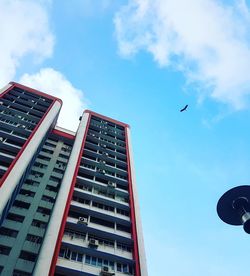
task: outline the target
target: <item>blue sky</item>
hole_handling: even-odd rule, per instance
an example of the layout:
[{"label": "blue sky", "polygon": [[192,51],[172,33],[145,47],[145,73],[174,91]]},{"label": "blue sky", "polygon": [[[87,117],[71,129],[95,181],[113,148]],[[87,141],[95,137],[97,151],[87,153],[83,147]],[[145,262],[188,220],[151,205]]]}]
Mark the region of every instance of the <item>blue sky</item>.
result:
[{"label": "blue sky", "polygon": [[[221,222],[216,213],[216,205],[219,198],[228,188],[250,183],[250,147],[249,138],[250,112],[249,108],[250,80],[250,7],[248,1],[182,0],[154,1],[140,0],[86,0],[60,1],[56,0],[22,1],[0,0],[0,86],[6,85],[11,79],[63,98],[64,104],[59,125],[75,130],[79,115],[86,108],[125,122],[131,125],[134,154],[149,275],[156,276],[234,276],[249,276],[248,270],[250,238],[240,227],[232,227]],[[186,103],[190,108],[184,113],[178,112]]]}]

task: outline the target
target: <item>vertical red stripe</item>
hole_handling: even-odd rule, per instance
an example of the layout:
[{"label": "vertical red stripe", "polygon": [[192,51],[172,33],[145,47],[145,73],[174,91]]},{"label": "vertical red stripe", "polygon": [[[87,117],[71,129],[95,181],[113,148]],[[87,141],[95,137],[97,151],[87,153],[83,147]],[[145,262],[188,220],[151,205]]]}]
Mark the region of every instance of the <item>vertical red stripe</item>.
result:
[{"label": "vertical red stripe", "polygon": [[130,159],[129,146],[128,141],[128,137],[127,128],[125,128],[126,150],[127,161],[128,171],[128,183],[129,187],[130,203],[131,214],[132,232],[132,238],[134,243],[133,254],[135,262],[135,276],[141,276],[140,267],[139,254],[138,241],[136,225],[135,208],[134,201],[134,197],[132,185],[131,168]]},{"label": "vertical red stripe", "polygon": [[73,194],[77,176],[81,160],[83,153],[85,143],[88,129],[89,127],[91,116],[92,115],[89,115],[83,140],[81,146],[80,154],[79,154],[77,163],[75,169],[71,184],[69,195],[67,200],[60,228],[54,253],[51,264],[49,275],[52,276],[53,276],[55,271],[57,259],[59,254],[61,244],[67,219],[71,201]]}]

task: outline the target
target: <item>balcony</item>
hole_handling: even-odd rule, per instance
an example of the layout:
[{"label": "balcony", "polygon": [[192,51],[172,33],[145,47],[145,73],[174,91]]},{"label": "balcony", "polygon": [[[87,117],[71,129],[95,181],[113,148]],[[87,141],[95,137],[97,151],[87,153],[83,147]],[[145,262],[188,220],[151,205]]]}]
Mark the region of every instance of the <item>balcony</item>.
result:
[{"label": "balcony", "polygon": [[[130,259],[132,260],[133,258],[132,253],[124,250],[120,250],[110,246],[105,245],[101,245],[99,244],[96,250],[97,250],[104,253],[112,254],[118,256],[122,258]],[[62,241],[65,243],[78,247],[88,247],[89,241],[85,240],[81,238],[77,238],[74,236],[64,235]]]},{"label": "balcony", "polygon": [[130,221],[130,219],[129,217],[118,214],[113,211],[110,211],[96,207],[85,204],[72,200],[71,203],[71,205],[77,207],[89,210],[106,215],[113,216],[111,217],[121,219],[123,220]]},{"label": "balcony", "polygon": [[26,195],[18,194],[16,198],[18,200],[23,201],[21,202],[31,203],[33,199],[33,197],[27,195],[26,197]]},{"label": "balcony", "polygon": [[38,213],[35,213],[34,219],[36,219],[40,221],[45,222],[47,223],[49,220],[49,216],[45,214],[43,214],[36,212]]},{"label": "balcony", "polygon": [[39,207],[44,207],[44,208],[52,210],[50,209],[52,209],[54,204],[50,202],[42,200],[39,202]]},{"label": "balcony", "polygon": [[0,244],[5,246],[12,247],[14,246],[16,239],[13,237],[6,236],[4,235],[0,235]]},{"label": "balcony", "polygon": [[[82,275],[81,272],[89,273],[91,275],[100,275],[101,269],[101,267],[90,265],[88,265],[82,262],[78,262],[69,260],[59,257],[56,265],[57,266],[56,271],[61,272],[67,273],[67,275],[70,275],[70,273],[72,270],[77,271],[79,271],[79,274],[74,274],[77,275]],[[116,273],[113,275],[118,276],[122,276],[129,275],[131,274],[112,271],[110,272]]]},{"label": "balcony", "polygon": [[22,225],[23,224],[19,222],[6,219],[5,219],[2,225],[4,227],[19,231],[21,229]]},{"label": "balcony", "polygon": [[12,206],[10,210],[10,212],[18,215],[25,216],[26,216],[27,212],[27,209],[23,208],[15,207],[17,206]]},{"label": "balcony", "polygon": [[[98,224],[90,222],[89,221],[87,227],[93,228],[99,230],[112,234],[118,235],[122,237],[131,239],[131,233],[129,233],[122,231],[118,230],[108,227]],[[78,224],[78,219],[70,217],[67,217],[67,222],[72,223]],[[85,227],[87,226],[82,226]]]},{"label": "balcony", "polygon": [[36,243],[26,240],[23,245],[23,246],[22,250],[26,250],[25,251],[33,253],[38,254],[40,248],[40,244]]},{"label": "balcony", "polygon": [[33,262],[21,259],[18,259],[16,263],[15,269],[23,271],[28,273],[32,273],[34,266],[35,263]]},{"label": "balcony", "polygon": [[45,232],[45,229],[43,228],[39,228],[34,226],[30,226],[28,233],[36,236],[43,237]]}]

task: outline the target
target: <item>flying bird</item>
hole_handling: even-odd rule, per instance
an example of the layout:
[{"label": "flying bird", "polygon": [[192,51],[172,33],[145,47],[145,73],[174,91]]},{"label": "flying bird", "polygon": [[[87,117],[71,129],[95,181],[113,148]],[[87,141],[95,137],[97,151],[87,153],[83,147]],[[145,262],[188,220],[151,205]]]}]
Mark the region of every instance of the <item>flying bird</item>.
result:
[{"label": "flying bird", "polygon": [[184,105],[186,106],[179,111],[182,112],[187,110],[188,105]]}]

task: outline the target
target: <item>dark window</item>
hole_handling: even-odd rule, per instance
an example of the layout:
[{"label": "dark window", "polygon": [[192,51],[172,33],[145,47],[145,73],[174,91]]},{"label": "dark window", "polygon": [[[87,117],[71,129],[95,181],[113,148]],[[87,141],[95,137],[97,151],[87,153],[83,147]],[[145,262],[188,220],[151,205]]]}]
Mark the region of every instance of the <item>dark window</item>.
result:
[{"label": "dark window", "polygon": [[42,222],[38,220],[33,220],[31,225],[39,228],[44,229],[46,228],[46,223]]},{"label": "dark window", "polygon": [[0,230],[0,235],[2,235],[12,237],[16,237],[18,233],[18,231],[11,229],[3,227],[1,227]]},{"label": "dark window", "polygon": [[52,159],[50,158],[42,155],[38,155],[38,158],[46,161],[50,161]]},{"label": "dark window", "polygon": [[27,196],[34,197],[35,196],[35,192],[29,191],[30,190],[21,189],[20,192],[20,194]]},{"label": "dark window", "polygon": [[117,208],[117,213],[125,216],[129,216],[129,212],[125,210]]},{"label": "dark window", "polygon": [[130,227],[125,226],[123,225],[117,224],[117,230],[118,230],[130,233],[131,232]]},{"label": "dark window", "polygon": [[111,222],[97,218],[93,217],[91,217],[90,220],[90,222],[105,226],[107,227],[114,228],[114,224],[115,223]]},{"label": "dark window", "polygon": [[47,202],[54,203],[55,201],[56,200],[52,197],[48,197],[50,196],[43,195],[42,198],[42,200]]},{"label": "dark window", "polygon": [[29,234],[25,237],[27,238],[25,239],[29,241],[37,244],[41,244],[42,240],[42,238],[41,237]]},{"label": "dark window", "polygon": [[5,255],[9,255],[11,248],[6,246],[0,245],[0,254]]},{"label": "dark window", "polygon": [[9,220],[11,220],[17,222],[23,222],[24,218],[24,216],[19,215],[11,213],[9,213],[6,218]]},{"label": "dark window", "polygon": [[38,207],[37,210],[37,212],[41,213],[45,216],[46,215],[50,215],[51,214],[51,210],[46,208],[40,207]]},{"label": "dark window", "polygon": [[37,186],[35,187],[39,186],[40,183],[37,181],[32,180],[28,179],[26,179],[25,182],[25,184],[33,186]]},{"label": "dark window", "polygon": [[27,203],[19,200],[15,200],[13,206],[20,208],[29,209],[30,205],[30,203]]},{"label": "dark window", "polygon": [[35,262],[37,257],[37,255],[30,252],[24,251],[22,250],[20,254],[19,258],[29,261]]},{"label": "dark window", "polygon": [[45,145],[50,147],[55,148],[57,146],[53,144],[48,142],[45,142]]},{"label": "dark window", "polygon": [[31,276],[32,274],[18,270],[14,270],[13,275],[14,276]]}]

